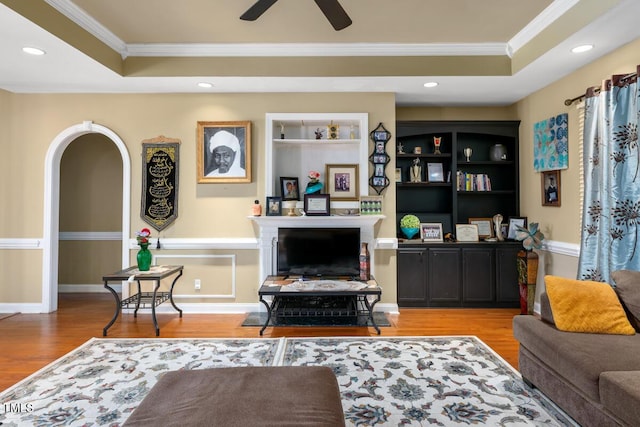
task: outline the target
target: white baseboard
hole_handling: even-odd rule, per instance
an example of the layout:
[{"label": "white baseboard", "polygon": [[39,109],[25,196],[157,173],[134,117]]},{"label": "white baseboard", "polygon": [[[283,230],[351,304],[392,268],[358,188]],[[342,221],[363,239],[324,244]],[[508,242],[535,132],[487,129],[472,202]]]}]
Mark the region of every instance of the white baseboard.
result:
[{"label": "white baseboard", "polygon": [[[111,293],[101,284],[59,284],[58,289],[59,293]],[[116,292],[121,292],[121,284],[109,284]]]},{"label": "white baseboard", "polygon": [[41,303],[0,303],[0,313],[46,313],[46,311],[43,307]]}]

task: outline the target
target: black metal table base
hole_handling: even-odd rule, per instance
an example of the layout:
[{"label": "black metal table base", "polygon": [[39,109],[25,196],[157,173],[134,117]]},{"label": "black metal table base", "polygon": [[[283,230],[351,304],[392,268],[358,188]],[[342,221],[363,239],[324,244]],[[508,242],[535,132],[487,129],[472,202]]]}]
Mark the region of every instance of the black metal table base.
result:
[{"label": "black metal table base", "polygon": [[[107,331],[116,321],[122,309],[134,309],[134,317],[137,318],[137,313],[139,309],[146,309],[151,308],[152,318],[155,330],[155,335],[159,337],[160,329],[157,321],[156,312],[156,307],[169,300],[174,309],[179,312],[179,316],[182,317],[183,312],[175,303],[173,299],[173,290],[176,283],[183,273],[182,266],[174,266],[160,275],[142,274],[135,275],[134,279],[137,283],[137,293],[134,295],[122,300],[118,294],[109,284],[110,281],[119,281],[128,279],[131,276],[126,276],[127,272],[131,273],[137,267],[133,267],[114,274],[103,277],[104,283],[104,287],[111,292],[115,300],[115,311],[113,316],[109,323],[103,329],[103,336],[107,336]],[[168,292],[158,292],[162,278],[178,273],[174,279]],[[155,285],[152,292],[142,292],[141,285],[141,281],[154,281]]]},{"label": "black metal table base", "polygon": [[[358,324],[358,319],[365,317],[380,336],[381,331],[373,316],[374,305],[380,301],[380,294],[367,294],[333,292],[329,294],[311,295],[304,292],[298,293],[288,293],[284,295],[277,295],[271,294],[272,298],[271,303],[264,299],[264,295],[260,295],[260,302],[264,304],[267,310],[267,320],[260,330],[261,337],[273,318],[283,320],[302,317],[319,318],[331,317],[351,320]],[[374,297],[374,301],[369,301],[369,295]]]}]

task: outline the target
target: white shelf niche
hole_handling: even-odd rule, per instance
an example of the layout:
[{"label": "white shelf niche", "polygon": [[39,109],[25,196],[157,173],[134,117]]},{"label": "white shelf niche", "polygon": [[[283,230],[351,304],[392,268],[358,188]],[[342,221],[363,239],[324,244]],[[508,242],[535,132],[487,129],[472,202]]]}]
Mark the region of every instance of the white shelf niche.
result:
[{"label": "white shelf niche", "polygon": [[[326,164],[358,164],[358,186],[360,196],[368,194],[368,158],[369,154],[368,139],[368,113],[266,113],[265,168],[265,196],[281,196],[280,177],[295,177],[299,179],[300,190],[302,195],[307,184],[309,171],[314,170],[320,172],[322,182],[326,185]],[[331,201],[332,209],[355,209],[359,207],[359,201]],[[332,123],[339,126],[338,139],[326,139],[327,127]],[[322,131],[324,138],[315,140],[315,133],[318,129]],[[280,136],[284,125],[284,139]],[[302,208],[302,199],[297,205]]]}]

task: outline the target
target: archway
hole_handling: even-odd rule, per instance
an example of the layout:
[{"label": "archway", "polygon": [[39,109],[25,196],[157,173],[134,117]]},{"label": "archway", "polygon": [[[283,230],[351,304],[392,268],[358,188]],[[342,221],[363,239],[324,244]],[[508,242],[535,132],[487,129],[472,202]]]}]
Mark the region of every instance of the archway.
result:
[{"label": "archway", "polygon": [[58,253],[59,219],[60,177],[60,166],[62,155],[70,143],[80,136],[90,133],[99,133],[110,139],[117,147],[122,158],[122,198],[122,264],[123,268],[129,265],[130,202],[131,172],[130,157],[123,141],[111,130],[103,126],[94,124],[90,121],[86,121],[81,124],[75,125],[66,129],[56,136],[49,147],[45,161],[43,249],[42,301],[41,306],[41,312],[52,312],[57,310],[58,298]]}]

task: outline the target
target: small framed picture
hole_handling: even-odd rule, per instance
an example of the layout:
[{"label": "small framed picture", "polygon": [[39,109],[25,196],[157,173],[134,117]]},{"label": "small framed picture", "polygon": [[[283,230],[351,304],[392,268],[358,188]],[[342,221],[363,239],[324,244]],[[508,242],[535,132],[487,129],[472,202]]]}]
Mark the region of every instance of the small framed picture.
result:
[{"label": "small framed picture", "polygon": [[389,132],[385,131],[374,131],[373,134],[373,139],[376,141],[384,141],[386,142],[389,138]]},{"label": "small framed picture", "polygon": [[477,224],[456,224],[456,237],[458,242],[478,242],[479,240],[478,228]]},{"label": "small framed picture", "polygon": [[508,234],[508,227],[509,227],[507,223],[501,223],[501,233],[503,237],[507,238]]},{"label": "small framed picture", "polygon": [[304,210],[307,216],[330,216],[330,196],[327,194],[304,194]]},{"label": "small framed picture", "polygon": [[558,207],[561,205],[560,180],[560,170],[552,170],[550,171],[543,171],[541,174],[542,196],[542,206],[554,206]]},{"label": "small framed picture", "polygon": [[[352,201],[359,199],[358,178],[358,164],[326,164],[326,170],[327,192],[331,199],[336,200]],[[383,172],[381,176],[385,176]],[[384,166],[381,170],[384,171]]]},{"label": "small framed picture", "polygon": [[280,177],[280,185],[282,197],[282,201],[293,200],[299,200],[299,192],[298,177]]},{"label": "small framed picture", "polygon": [[360,196],[360,215],[382,215],[383,200],[383,196]]},{"label": "small framed picture", "polygon": [[478,234],[481,239],[494,237],[495,235],[493,228],[492,218],[469,218],[469,224],[476,224],[478,227]]},{"label": "small framed picture", "polygon": [[400,168],[395,168],[395,182],[400,183],[402,183],[402,169]]},{"label": "small framed picture", "polygon": [[281,216],[282,212],[282,197],[266,197],[266,208],[267,206],[266,215],[269,216]]},{"label": "small framed picture", "polygon": [[420,235],[423,242],[443,242],[443,231],[441,223],[420,223]]},{"label": "small framed picture", "polygon": [[427,163],[427,174],[428,182],[444,182],[443,166],[442,163]]},{"label": "small framed picture", "polygon": [[527,217],[509,217],[508,230],[507,238],[513,240],[515,240],[516,235],[517,231],[517,226],[523,227],[527,227]]},{"label": "small framed picture", "polygon": [[374,176],[383,177],[385,176],[384,171],[384,164],[375,164],[374,167]]}]

